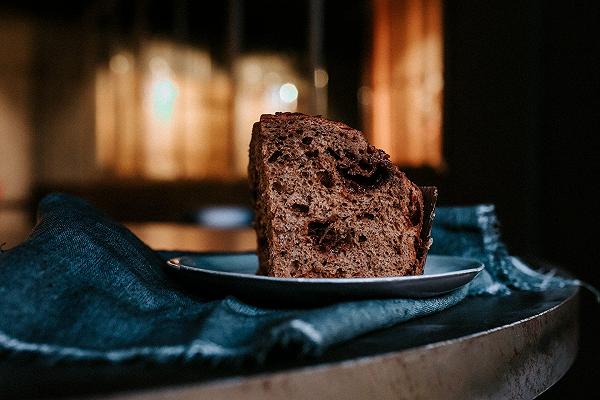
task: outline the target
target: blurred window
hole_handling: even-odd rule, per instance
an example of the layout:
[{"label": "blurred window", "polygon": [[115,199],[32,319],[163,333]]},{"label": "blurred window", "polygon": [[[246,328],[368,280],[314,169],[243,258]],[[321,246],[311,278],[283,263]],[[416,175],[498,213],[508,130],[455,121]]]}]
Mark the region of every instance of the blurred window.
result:
[{"label": "blurred window", "polygon": [[365,112],[365,127],[374,145],[387,151],[395,163],[404,166],[418,167],[427,166],[437,168],[442,167],[442,119],[443,63],[442,0],[373,0],[374,13],[372,57],[370,61],[368,79],[365,85],[359,91],[359,100]]},{"label": "blurred window", "polygon": [[[107,176],[159,179],[242,179],[246,173],[249,141],[253,122],[263,113],[282,111],[314,112],[316,103],[326,112],[328,73],[322,65],[322,55],[311,50],[311,74],[307,73],[306,59],[290,56],[289,51],[275,49],[234,52],[231,63],[225,66],[214,59],[208,49],[186,45],[174,41],[141,39],[135,51],[125,48],[116,50],[96,72],[95,115],[97,164]],[[369,56],[365,55],[366,77],[357,94],[364,118],[362,128],[373,143],[387,151],[394,162],[402,166],[439,168],[442,164],[442,145],[441,141],[443,76],[442,55],[442,0],[373,0],[372,50]],[[314,6],[313,1],[310,20],[319,33],[318,23],[322,18],[322,9]],[[320,34],[309,36],[314,43],[324,40]],[[240,31],[237,20],[231,29]],[[320,51],[322,44],[312,46]],[[345,99],[329,99],[341,102]]]}]

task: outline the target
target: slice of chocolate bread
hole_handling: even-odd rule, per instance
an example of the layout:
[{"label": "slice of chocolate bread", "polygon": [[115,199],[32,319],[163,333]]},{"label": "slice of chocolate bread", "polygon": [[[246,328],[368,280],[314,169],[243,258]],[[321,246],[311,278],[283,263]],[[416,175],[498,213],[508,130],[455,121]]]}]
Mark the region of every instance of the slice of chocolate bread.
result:
[{"label": "slice of chocolate bread", "polygon": [[273,115],[263,115],[253,128],[250,150],[249,177],[256,213],[255,226],[258,238],[259,274],[280,277],[323,277],[327,278],[400,276],[422,274],[426,255],[430,244],[430,230],[437,193],[435,188],[418,188],[391,161],[386,153],[368,144],[362,133],[342,123],[296,113],[277,113]]}]

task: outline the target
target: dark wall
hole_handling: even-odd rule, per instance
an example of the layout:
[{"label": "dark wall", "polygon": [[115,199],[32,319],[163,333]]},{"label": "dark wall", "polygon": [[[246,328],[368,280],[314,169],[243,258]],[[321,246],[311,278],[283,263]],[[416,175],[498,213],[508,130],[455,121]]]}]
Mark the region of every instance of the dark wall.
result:
[{"label": "dark wall", "polygon": [[600,55],[598,36],[599,7],[597,2],[572,4],[543,2],[496,2],[463,1],[446,3],[445,26],[446,33],[444,150],[448,168],[442,183],[441,201],[447,204],[461,204],[487,202],[496,204],[501,218],[505,239],[515,254],[538,256],[565,266],[583,278],[599,286],[600,275],[592,266],[600,255],[592,229],[599,220],[593,209],[596,202],[590,193],[597,178],[597,148],[592,143],[600,128],[598,115]]},{"label": "dark wall", "polygon": [[440,197],[445,204],[493,203],[497,205],[506,239],[514,252],[521,254],[536,254],[540,248],[539,206],[540,202],[539,187],[540,171],[539,126],[541,118],[539,82],[540,53],[540,10],[531,3],[463,1],[459,2],[448,1],[445,8],[445,90],[444,151],[448,167]]},{"label": "dark wall", "polygon": [[[445,9],[446,51],[445,66],[445,152],[448,169],[440,184],[442,202],[455,204],[489,202],[497,205],[505,240],[514,254],[534,256],[567,269],[580,278],[600,287],[598,236],[595,232],[598,222],[597,200],[592,194],[598,179],[596,135],[600,134],[599,112],[600,88],[600,31],[600,2],[548,2],[538,1],[522,2],[447,1]],[[600,377],[595,358],[600,352],[597,339],[600,332],[598,317],[599,307],[588,293],[583,293],[581,300],[581,336],[579,357],[565,378],[545,394],[543,398],[563,398],[567,395],[595,387]]]},{"label": "dark wall", "polygon": [[[598,200],[593,194],[598,178],[598,141],[593,139],[600,133],[600,31],[600,4],[590,1],[573,5],[569,2],[547,4],[543,9],[542,85],[541,158],[542,171],[541,190],[542,200],[540,204],[542,254],[547,258],[567,267],[582,279],[600,288],[600,273],[598,266],[600,251],[596,230],[600,223],[597,210]],[[600,372],[597,366],[597,357],[600,352],[598,340],[600,334],[599,305],[588,296],[583,296],[582,303],[580,352],[578,358],[569,375],[549,394],[559,398],[582,389],[583,393],[595,387],[600,379]]]},{"label": "dark wall", "polygon": [[541,204],[542,224],[541,236],[544,256],[571,267],[580,277],[600,286],[600,272],[596,266],[600,256],[600,247],[597,242],[598,236],[595,232],[600,222],[596,205],[600,202],[591,194],[598,182],[599,147],[596,138],[600,133],[600,4],[591,2],[578,2],[578,6],[560,3],[549,3],[543,10],[543,23],[544,30],[542,60],[543,85],[542,92],[541,155],[542,172],[541,191],[543,198]]}]

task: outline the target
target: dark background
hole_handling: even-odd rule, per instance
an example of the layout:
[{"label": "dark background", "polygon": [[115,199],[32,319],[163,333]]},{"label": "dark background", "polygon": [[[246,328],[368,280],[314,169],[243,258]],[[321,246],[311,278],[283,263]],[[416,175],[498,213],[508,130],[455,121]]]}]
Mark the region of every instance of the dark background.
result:
[{"label": "dark background", "polygon": [[[420,169],[407,171],[419,184],[435,184],[440,188],[440,205],[492,203],[497,206],[504,238],[513,254],[532,257],[566,269],[583,280],[600,288],[600,276],[596,268],[600,257],[595,230],[598,225],[597,201],[594,194],[598,176],[596,135],[600,134],[599,108],[600,76],[600,9],[599,2],[548,2],[539,0],[491,2],[466,0],[445,2],[445,28],[444,147],[445,169],[438,171]],[[359,127],[361,114],[355,94],[360,84],[370,41],[370,7],[367,1],[325,1],[325,62],[330,75],[329,95],[333,117]],[[306,42],[306,6],[301,2],[256,1],[246,5],[243,33],[245,49],[257,49],[267,42],[271,48],[290,48],[303,53]],[[588,293],[582,293],[581,351],[574,366],[562,381],[545,394],[543,398],[560,398],[583,387],[592,390],[600,377],[595,363],[599,353],[599,307]],[[225,2],[189,2],[191,6],[186,30],[180,37],[187,41],[211,43],[217,51],[226,47],[227,36],[223,28],[227,19]],[[10,2],[5,5],[50,21],[62,22],[77,21],[87,10],[91,2],[49,2],[39,7],[33,2]],[[172,22],[177,19],[177,12],[163,13],[169,3],[152,1],[149,9],[148,30],[159,34],[172,31]],[[116,13],[99,20],[100,28],[127,34],[135,14],[135,5],[120,5]],[[119,207],[112,208],[104,189],[69,188],[80,192],[119,217]],[[32,203],[41,195],[58,187],[37,187]],[[175,185],[174,192],[189,193],[190,186]],[[149,197],[165,192],[155,188],[146,190]],[[282,22],[280,15],[295,15],[287,24]],[[244,192],[243,184],[226,193]],[[155,204],[153,208],[168,216],[168,211]]]},{"label": "dark background", "polygon": [[[596,137],[600,132],[599,111],[600,31],[600,8],[597,2],[506,2],[448,1],[445,8],[446,45],[444,149],[448,166],[441,196],[442,202],[458,204],[478,202],[496,203],[502,224],[504,238],[514,254],[534,256],[561,266],[598,287],[600,282],[597,264],[600,254],[595,229],[598,225],[597,200],[593,194],[598,178]],[[568,393],[578,393],[578,389],[595,387],[600,377],[597,366],[599,328],[598,317],[600,308],[587,292],[582,297],[581,350],[575,365],[561,382],[545,394],[544,398],[560,398]]]}]

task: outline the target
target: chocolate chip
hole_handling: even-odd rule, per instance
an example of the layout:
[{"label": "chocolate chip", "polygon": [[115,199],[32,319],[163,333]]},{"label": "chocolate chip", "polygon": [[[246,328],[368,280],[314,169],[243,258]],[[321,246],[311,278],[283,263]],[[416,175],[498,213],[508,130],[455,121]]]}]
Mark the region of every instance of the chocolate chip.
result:
[{"label": "chocolate chip", "polygon": [[367,160],[363,159],[362,158],[359,162],[359,167],[364,170],[367,171],[368,171],[372,170],[373,166],[373,164],[369,163]]},{"label": "chocolate chip", "polygon": [[315,150],[306,151],[305,154],[308,158],[315,158],[319,155],[319,151],[315,149]]},{"label": "chocolate chip", "polygon": [[319,251],[324,253],[327,252],[336,253],[345,250],[351,243],[352,239],[351,234],[338,232],[332,225],[333,221],[331,220],[313,220],[307,226],[307,235],[311,238],[313,245],[315,245]]},{"label": "chocolate chip", "polygon": [[382,163],[377,165],[373,172],[369,173],[365,173],[357,172],[356,169],[344,164],[338,166],[337,170],[344,178],[354,182],[364,187],[375,187],[391,177],[391,172],[388,166]]},{"label": "chocolate chip", "polygon": [[361,219],[366,219],[373,220],[375,219],[375,215],[371,213],[366,212],[361,214],[358,217]]},{"label": "chocolate chip", "polygon": [[422,244],[419,238],[415,236],[413,240],[413,244],[415,249],[416,257],[417,260],[421,260],[424,257],[425,253],[425,248]]},{"label": "chocolate chip", "polygon": [[315,240],[319,241],[323,235],[327,232],[328,228],[332,223],[329,221],[320,221],[316,220],[312,221],[308,224],[308,235]]},{"label": "chocolate chip", "polygon": [[333,187],[333,178],[332,174],[328,171],[326,170],[322,170],[324,171],[318,171],[317,174],[318,177],[320,182],[324,187],[329,188]]},{"label": "chocolate chip", "polygon": [[409,218],[410,222],[412,226],[417,226],[421,221],[421,209],[420,204],[416,201],[411,204]]},{"label": "chocolate chip", "polygon": [[270,157],[268,158],[268,162],[272,163],[272,162],[276,161],[279,157],[283,155],[282,151],[278,150],[276,150],[276,151],[272,153]]},{"label": "chocolate chip", "polygon": [[291,206],[292,209],[299,212],[306,213],[309,211],[309,206],[305,204],[293,203]]},{"label": "chocolate chip", "polygon": [[326,150],[328,154],[332,156],[335,160],[341,160],[341,158],[340,154],[336,151],[329,147]]},{"label": "chocolate chip", "polygon": [[280,182],[276,181],[272,184],[272,189],[278,193],[282,193],[284,188],[283,187],[283,186]]},{"label": "chocolate chip", "polygon": [[306,145],[310,145],[313,139],[312,137],[307,137],[309,136],[302,138],[302,143]]}]

